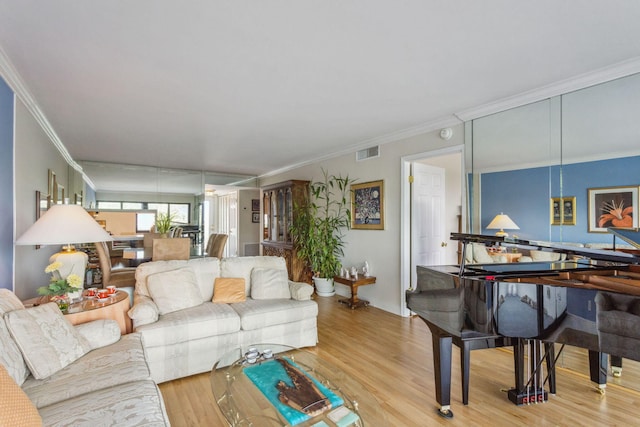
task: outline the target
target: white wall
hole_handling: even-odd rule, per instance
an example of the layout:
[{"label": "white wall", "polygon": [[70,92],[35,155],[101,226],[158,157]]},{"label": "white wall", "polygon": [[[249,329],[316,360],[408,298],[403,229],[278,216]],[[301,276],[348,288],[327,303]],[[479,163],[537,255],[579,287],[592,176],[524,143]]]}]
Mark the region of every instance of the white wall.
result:
[{"label": "white wall", "polygon": [[[48,183],[48,169],[55,171],[58,182],[68,188],[68,165],[39,125],[21,101],[17,99],[16,104],[14,141],[15,147],[15,226],[16,238],[23,234],[35,221],[35,191],[39,190],[46,195]],[[34,246],[15,246],[14,290],[17,296],[22,299],[33,297],[37,295],[37,288],[48,284],[49,276],[44,271],[50,256],[60,250],[59,246],[40,247],[37,251]]]},{"label": "white wall", "polygon": [[253,243],[258,244],[260,241],[260,223],[252,223],[252,200],[256,199],[260,201],[260,193],[259,189],[252,189],[248,190],[240,190],[238,193],[238,256],[245,256],[244,250],[245,244],[249,244]]},{"label": "white wall", "polygon": [[[275,176],[265,177],[260,180],[260,187],[290,179],[311,180],[319,180],[322,176],[321,168],[327,169],[330,174],[347,175],[362,182],[384,179],[385,230],[349,230],[346,235],[345,255],[343,265],[350,266],[354,265],[361,266],[365,260],[369,262],[371,274],[377,277],[376,284],[359,288],[358,296],[370,301],[372,305],[396,314],[400,314],[403,303],[400,279],[400,264],[401,224],[400,219],[401,181],[401,158],[409,155],[437,150],[464,143],[463,125],[453,127],[454,135],[448,142],[439,138],[439,129],[431,132],[380,146],[380,157],[357,162],[353,153],[299,168]],[[337,283],[336,292],[342,295],[348,295],[349,291],[347,287]]]}]

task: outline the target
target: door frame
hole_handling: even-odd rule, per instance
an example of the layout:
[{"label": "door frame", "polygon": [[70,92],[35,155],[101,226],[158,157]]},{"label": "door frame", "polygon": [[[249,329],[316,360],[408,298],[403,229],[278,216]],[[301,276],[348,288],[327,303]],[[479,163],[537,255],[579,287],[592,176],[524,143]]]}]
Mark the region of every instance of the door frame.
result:
[{"label": "door frame", "polygon": [[401,284],[400,287],[400,300],[401,302],[400,313],[403,317],[407,317],[411,315],[410,311],[406,306],[405,291],[411,287],[412,274],[411,269],[411,186],[409,180],[411,173],[411,167],[412,163],[418,160],[446,155],[456,153],[460,153],[461,164],[462,202],[462,209],[461,211],[463,224],[466,223],[466,201],[465,161],[464,144],[463,144],[401,157],[401,203],[400,210],[401,220],[400,275]]}]

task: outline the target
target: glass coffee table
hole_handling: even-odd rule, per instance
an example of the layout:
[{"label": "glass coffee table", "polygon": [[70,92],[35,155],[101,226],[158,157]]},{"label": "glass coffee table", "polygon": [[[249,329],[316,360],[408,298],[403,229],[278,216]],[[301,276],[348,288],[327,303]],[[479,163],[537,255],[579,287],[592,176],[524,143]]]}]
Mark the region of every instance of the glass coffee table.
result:
[{"label": "glass coffee table", "polygon": [[[319,427],[352,426],[387,426],[386,416],[376,399],[361,384],[338,368],[320,357],[304,349],[298,349],[276,344],[258,344],[245,348],[237,348],[224,355],[213,367],[210,378],[213,393],[218,407],[230,426],[315,426]],[[294,367],[291,377],[285,379],[284,387],[289,389],[310,378],[313,383],[310,387],[332,398],[324,401],[332,403],[329,409],[312,411],[306,408],[307,414],[293,410],[293,415],[309,419],[301,421],[288,421],[277,407],[281,402],[272,403],[265,393],[278,396],[277,381],[270,380],[261,382],[252,375],[258,369],[270,369],[277,363],[283,366]],[[264,393],[255,383],[261,383]],[[301,372],[303,376],[296,377],[296,373]],[[291,411],[290,407],[284,411]]]}]

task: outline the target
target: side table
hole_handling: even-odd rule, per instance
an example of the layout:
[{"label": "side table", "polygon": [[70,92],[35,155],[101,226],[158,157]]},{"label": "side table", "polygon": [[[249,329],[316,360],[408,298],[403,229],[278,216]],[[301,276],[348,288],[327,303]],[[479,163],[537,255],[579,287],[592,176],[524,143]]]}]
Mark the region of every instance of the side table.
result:
[{"label": "side table", "polygon": [[[132,323],[127,313],[130,307],[130,302],[128,293],[124,291],[117,291],[115,295],[106,299],[107,300],[102,302],[84,296],[82,301],[70,304],[68,311],[64,314],[65,318],[73,325],[81,324],[100,319],[111,319],[117,321],[120,327],[122,335],[132,332]],[[48,296],[42,296],[22,301],[26,307],[49,303]]]},{"label": "side table", "polygon": [[340,303],[348,305],[352,309],[360,307],[366,307],[370,302],[365,300],[360,300],[357,295],[357,290],[359,286],[368,285],[376,283],[376,277],[371,276],[367,277],[360,277],[356,279],[347,278],[339,276],[335,276],[334,281],[351,287],[351,297],[348,299],[343,299],[339,300]]}]

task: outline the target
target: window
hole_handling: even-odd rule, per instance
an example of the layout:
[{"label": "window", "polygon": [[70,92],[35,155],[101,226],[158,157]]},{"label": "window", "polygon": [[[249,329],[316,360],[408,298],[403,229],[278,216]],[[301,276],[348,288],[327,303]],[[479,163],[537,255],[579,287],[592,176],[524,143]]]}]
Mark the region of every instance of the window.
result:
[{"label": "window", "polygon": [[155,214],[151,212],[145,213],[146,212],[141,212],[136,214],[136,232],[149,232],[152,226],[155,222]]},{"label": "window", "polygon": [[[144,202],[131,202],[109,201],[97,201],[97,209],[122,210],[154,210],[160,213],[169,214],[173,215],[173,222],[177,224],[188,224],[190,220],[190,203],[166,203]],[[150,226],[147,226],[149,219],[148,215],[153,215],[153,220],[152,225],[155,221],[155,215],[149,214],[137,218],[137,227],[138,231],[148,231]]]},{"label": "window", "polygon": [[122,202],[122,209],[129,210],[140,210],[144,209],[143,204],[144,203],[138,202]]},{"label": "window", "polygon": [[111,202],[99,201],[97,204],[97,208],[100,209],[115,209],[119,210],[123,208],[121,202]]}]

